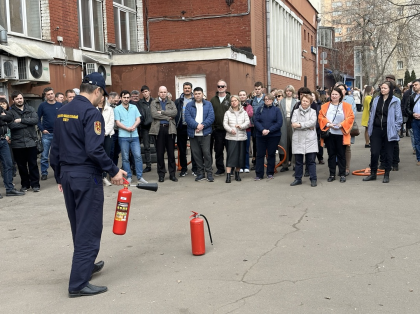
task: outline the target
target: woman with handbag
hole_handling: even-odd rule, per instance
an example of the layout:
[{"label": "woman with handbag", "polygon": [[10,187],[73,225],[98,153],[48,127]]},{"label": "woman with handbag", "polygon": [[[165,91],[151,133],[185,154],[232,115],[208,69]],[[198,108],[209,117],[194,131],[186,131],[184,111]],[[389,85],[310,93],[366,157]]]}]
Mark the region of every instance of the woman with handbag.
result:
[{"label": "woman with handbag", "polygon": [[354,120],[354,114],[351,105],[343,101],[343,95],[340,88],[336,87],[331,93],[331,101],[322,105],[318,119],[321,132],[321,145],[325,142],[328,154],[328,165],[330,174],[327,181],[331,182],[335,180],[336,170],[336,163],[338,163],[340,182],[342,183],[346,182],[346,148],[350,143],[350,133]]},{"label": "woman with handbag", "polygon": [[235,170],[235,181],[241,181],[239,170],[245,168],[245,160],[247,137],[247,129],[250,124],[249,116],[242,106],[240,98],[236,95],[232,95],[230,100],[231,104],[230,108],[225,112],[224,116],[223,125],[226,131],[226,146],[227,150],[226,167],[226,183],[231,183],[231,172],[233,167]]},{"label": "woman with handbag", "polygon": [[[344,84],[340,84],[336,87],[340,88],[341,91],[343,95],[343,99],[342,101],[351,105],[353,112],[354,116],[356,116],[357,109],[355,101],[353,97],[354,96],[349,95],[347,90],[347,86]],[[350,134],[351,140],[349,145],[346,146],[346,170],[345,174],[347,177],[350,173],[351,152],[351,144],[355,144],[355,134],[351,134],[351,129]],[[352,125],[352,130],[354,126],[355,125]],[[356,123],[356,127],[358,131],[357,125]]]},{"label": "woman with handbag", "polygon": [[302,95],[300,104],[298,109],[294,110],[291,120],[291,125],[293,129],[292,144],[292,152],[295,157],[295,180],[289,186],[294,186],[302,184],[303,168],[303,160],[305,156],[305,165],[308,169],[312,188],[317,186],[316,165],[315,161],[318,150],[318,143],[316,127],[317,121],[317,111],[311,108],[311,104],[313,100],[312,96],[304,94]]},{"label": "woman with handbag", "polygon": [[383,183],[389,183],[389,175],[392,165],[394,151],[394,147],[400,139],[398,132],[399,132],[403,121],[400,102],[399,98],[393,96],[393,85],[391,82],[387,81],[380,85],[381,94],[373,99],[371,110],[371,113],[368,124],[368,132],[370,137],[371,149],[371,174],[363,179],[363,181],[367,181],[376,180],[376,176],[378,167],[378,161],[382,147],[384,151],[384,164],[385,172],[383,180]]}]

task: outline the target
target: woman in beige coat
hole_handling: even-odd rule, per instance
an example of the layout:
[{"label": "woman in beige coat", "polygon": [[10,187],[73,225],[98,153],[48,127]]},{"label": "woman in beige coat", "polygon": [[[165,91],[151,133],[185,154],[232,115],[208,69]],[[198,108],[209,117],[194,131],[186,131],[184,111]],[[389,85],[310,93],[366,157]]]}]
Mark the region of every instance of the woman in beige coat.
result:
[{"label": "woman in beige coat", "polygon": [[303,158],[305,157],[306,164],[308,168],[312,187],[317,186],[316,165],[315,158],[318,151],[318,143],[316,129],[317,115],[315,110],[310,107],[313,101],[312,95],[303,94],[301,100],[298,110],[294,110],[291,120],[291,125],[293,129],[292,144],[292,152],[295,157],[296,166],[295,167],[295,180],[289,185],[293,186],[302,184],[303,166]]},{"label": "woman in beige coat", "polygon": [[249,116],[246,111],[242,108],[239,96],[235,95],[231,95],[231,107],[225,112],[223,124],[226,131],[226,147],[227,151],[226,166],[227,177],[226,178],[226,183],[231,183],[231,172],[232,168],[235,168],[235,181],[241,181],[239,171],[245,167],[245,160],[247,136],[246,131],[250,124]]}]

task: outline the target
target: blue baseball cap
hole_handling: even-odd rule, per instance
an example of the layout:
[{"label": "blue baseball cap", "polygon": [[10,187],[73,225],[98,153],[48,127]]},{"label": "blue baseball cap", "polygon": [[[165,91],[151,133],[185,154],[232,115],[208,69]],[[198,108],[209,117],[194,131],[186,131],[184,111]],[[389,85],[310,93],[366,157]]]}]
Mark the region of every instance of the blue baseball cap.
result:
[{"label": "blue baseball cap", "polygon": [[105,86],[106,86],[104,77],[98,72],[93,72],[93,73],[86,75],[83,80],[83,83],[88,83],[102,88],[103,91],[105,96],[108,96],[108,94],[105,88]]}]

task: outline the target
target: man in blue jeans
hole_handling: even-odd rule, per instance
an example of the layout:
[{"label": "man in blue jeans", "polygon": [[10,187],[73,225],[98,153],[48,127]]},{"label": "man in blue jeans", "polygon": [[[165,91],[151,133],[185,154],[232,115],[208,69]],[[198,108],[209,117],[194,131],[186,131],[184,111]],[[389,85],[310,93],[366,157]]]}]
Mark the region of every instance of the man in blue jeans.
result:
[{"label": "man in blue jeans", "polygon": [[45,102],[41,103],[38,109],[38,128],[42,133],[42,141],[44,149],[41,155],[41,180],[47,180],[49,164],[49,157],[50,149],[53,138],[53,129],[54,125],[57,115],[58,109],[61,109],[62,103],[56,101],[55,94],[51,86],[44,89],[43,93],[46,100]]},{"label": "man in blue jeans", "polygon": [[127,179],[131,184],[132,174],[130,167],[129,156],[130,150],[134,157],[136,173],[138,181],[138,183],[149,183],[142,178],[143,168],[139,138],[137,127],[140,123],[140,114],[138,108],[134,105],[129,103],[131,95],[129,91],[123,90],[121,93],[121,105],[116,107],[114,110],[115,121],[119,129],[118,135],[119,137],[119,145],[121,149],[122,163],[123,168],[127,173]]}]

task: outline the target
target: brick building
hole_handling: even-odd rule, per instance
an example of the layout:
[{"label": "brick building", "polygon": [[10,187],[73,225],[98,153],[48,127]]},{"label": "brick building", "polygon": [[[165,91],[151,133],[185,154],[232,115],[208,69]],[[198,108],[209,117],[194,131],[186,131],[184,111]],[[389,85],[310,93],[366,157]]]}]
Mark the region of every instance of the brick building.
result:
[{"label": "brick building", "polygon": [[305,0],[272,0],[268,1],[260,0],[180,0],[176,1],[160,0],[76,0],[72,1],[52,0],[2,0],[0,4],[0,24],[5,30],[0,33],[0,52],[1,56],[0,91],[10,92],[15,89],[22,90],[26,99],[36,105],[45,86],[51,86],[57,91],[78,87],[84,74],[90,71],[100,71],[105,75],[109,90],[138,89],[146,83],[155,95],[159,85],[166,85],[174,96],[178,95],[185,79],[203,87],[210,98],[213,94],[218,79],[226,80],[230,91],[236,92],[240,89],[252,90],[255,80],[283,89],[286,85],[316,87],[316,56],[317,2]]}]

